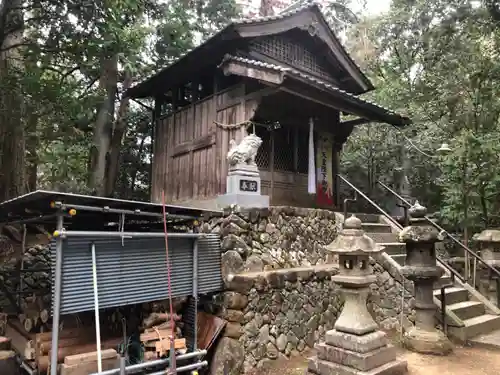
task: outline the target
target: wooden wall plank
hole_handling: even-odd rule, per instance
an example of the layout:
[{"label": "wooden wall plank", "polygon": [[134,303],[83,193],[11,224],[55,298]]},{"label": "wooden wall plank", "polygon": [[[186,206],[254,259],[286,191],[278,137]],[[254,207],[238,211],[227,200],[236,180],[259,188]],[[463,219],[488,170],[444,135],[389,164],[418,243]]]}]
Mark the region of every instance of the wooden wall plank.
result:
[{"label": "wooden wall plank", "polygon": [[244,99],[244,85],[237,85],[197,102],[157,121],[153,173],[152,200],[161,201],[161,190],[165,189],[167,202],[178,202],[203,198],[213,198],[225,192],[226,188],[227,163],[226,158],[229,147],[229,140],[234,139],[240,141],[243,135],[242,128],[227,130],[216,125],[214,121],[224,124],[233,124],[242,122],[252,117],[258,103],[256,99]]}]

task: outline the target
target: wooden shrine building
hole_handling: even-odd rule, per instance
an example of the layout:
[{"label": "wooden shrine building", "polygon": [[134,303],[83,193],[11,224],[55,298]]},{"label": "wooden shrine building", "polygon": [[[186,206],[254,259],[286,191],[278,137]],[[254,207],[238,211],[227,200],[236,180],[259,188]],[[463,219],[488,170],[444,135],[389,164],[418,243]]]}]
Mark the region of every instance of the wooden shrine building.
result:
[{"label": "wooden shrine building", "polygon": [[[263,141],[256,158],[262,180],[262,194],[270,195],[271,205],[317,206],[314,195],[308,195],[308,167],[310,119],[314,122],[314,146],[323,148],[317,154],[324,158],[322,163],[315,162],[325,172],[328,168],[330,179],[330,193],[337,188],[331,177],[338,172],[339,152],[356,124],[378,122],[401,126],[410,123],[409,119],[360,98],[359,95],[374,89],[373,85],[348,54],[330,28],[317,5],[312,4],[275,16],[242,20],[233,22],[205,42],[170,65],[128,91],[130,98],[155,98],[152,179],[152,201],[159,202],[164,189],[167,203],[214,208],[217,195],[225,193],[227,169],[226,157],[231,139],[238,141],[248,132],[255,132]],[[340,113],[355,115],[355,120],[340,122]],[[332,201],[320,205],[332,207]]]}]

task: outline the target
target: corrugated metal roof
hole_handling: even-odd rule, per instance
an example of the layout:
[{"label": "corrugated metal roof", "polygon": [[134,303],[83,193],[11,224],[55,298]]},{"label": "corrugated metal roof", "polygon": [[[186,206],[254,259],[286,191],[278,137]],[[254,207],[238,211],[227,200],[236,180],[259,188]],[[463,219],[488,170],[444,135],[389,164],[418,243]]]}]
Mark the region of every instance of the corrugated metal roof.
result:
[{"label": "corrugated metal roof", "polygon": [[[103,238],[82,237],[64,239],[63,252],[61,299],[60,314],[68,314],[92,310],[94,305],[91,244],[95,244],[99,303],[100,308],[116,307],[168,298],[166,256],[164,238],[133,238],[122,240],[115,238]],[[223,287],[220,264],[221,259],[220,240],[218,234],[210,234],[198,240],[198,255],[195,264],[193,256],[193,239],[169,239],[169,257],[171,269],[172,297],[180,297],[193,295],[194,272],[198,272],[197,293],[202,294],[221,291]],[[56,243],[54,239],[51,243],[51,266],[54,271],[56,264]],[[52,272],[52,296],[54,296],[55,272]]]},{"label": "corrugated metal roof", "polygon": [[347,98],[354,100],[360,104],[371,106],[378,110],[386,112],[389,116],[397,116],[404,120],[405,118],[395,112],[390,110],[370,101],[362,99],[358,96],[354,95],[335,86],[310,75],[306,74],[295,69],[274,64],[264,62],[239,56],[235,56],[227,54],[221,63],[221,65],[226,61],[232,60],[256,67],[260,67],[265,68],[307,80],[311,82],[341,94]]}]

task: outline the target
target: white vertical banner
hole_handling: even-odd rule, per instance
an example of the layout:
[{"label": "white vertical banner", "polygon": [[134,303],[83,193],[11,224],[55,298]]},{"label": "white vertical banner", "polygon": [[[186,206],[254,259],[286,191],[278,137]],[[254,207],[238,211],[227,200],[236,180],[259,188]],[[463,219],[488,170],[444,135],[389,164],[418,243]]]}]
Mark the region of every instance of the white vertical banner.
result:
[{"label": "white vertical banner", "polygon": [[316,194],[316,175],[315,160],[314,137],[314,119],[310,118],[309,140],[308,155],[308,194]]}]

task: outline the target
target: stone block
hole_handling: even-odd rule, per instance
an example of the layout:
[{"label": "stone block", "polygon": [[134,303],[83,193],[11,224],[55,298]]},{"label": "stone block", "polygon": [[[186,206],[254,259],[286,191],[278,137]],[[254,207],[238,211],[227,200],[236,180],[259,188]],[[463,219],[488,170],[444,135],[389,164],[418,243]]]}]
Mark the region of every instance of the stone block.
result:
[{"label": "stone block", "polygon": [[239,339],[243,334],[243,329],[240,323],[230,322],[229,321],[226,325],[224,332],[224,336],[227,337],[235,339]]},{"label": "stone block", "polygon": [[333,330],[327,331],[325,335],[325,342],[329,345],[343,348],[347,350],[354,351],[361,353],[366,353],[388,345],[387,334],[381,331],[377,331],[361,336],[341,332],[334,329]]},{"label": "stone block", "polygon": [[342,348],[321,343],[316,345],[315,348],[319,359],[340,364],[343,365],[348,366],[361,371],[367,371],[377,367],[379,367],[396,359],[396,351],[393,345],[388,345],[371,351],[366,353],[358,353],[354,351],[347,350]]},{"label": "stone block", "polygon": [[227,183],[226,188],[228,194],[235,194],[240,193],[252,195],[261,195],[261,181],[258,173],[245,173],[231,172],[233,173],[227,176]]},{"label": "stone block", "polygon": [[232,292],[228,291],[230,292],[225,292],[223,295],[224,304],[226,308],[230,309],[241,310],[246,307],[247,303],[248,303],[248,299],[246,296],[236,292]]},{"label": "stone block", "polygon": [[221,195],[217,197],[217,204],[219,208],[223,209],[234,205],[246,208],[265,208],[269,207],[269,196],[265,195],[257,195],[241,194],[229,194]]},{"label": "stone block", "polygon": [[309,374],[322,375],[401,375],[407,371],[407,362],[403,360],[395,360],[375,368],[368,371],[361,371],[354,368],[322,360],[316,357],[309,358],[308,367]]}]

